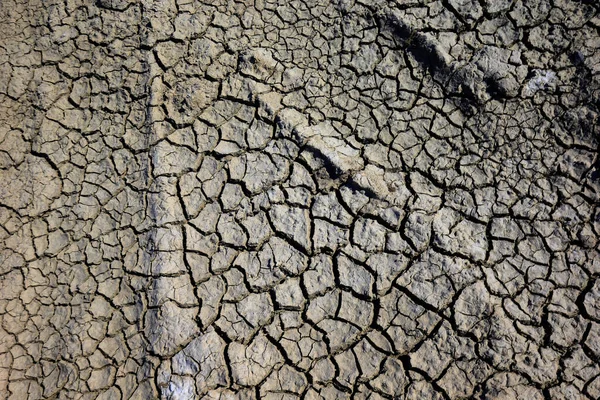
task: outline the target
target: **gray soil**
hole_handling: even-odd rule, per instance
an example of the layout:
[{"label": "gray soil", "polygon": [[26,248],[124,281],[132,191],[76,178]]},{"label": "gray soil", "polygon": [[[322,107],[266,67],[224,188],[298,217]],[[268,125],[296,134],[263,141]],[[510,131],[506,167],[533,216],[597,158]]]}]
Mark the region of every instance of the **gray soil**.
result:
[{"label": "gray soil", "polygon": [[600,5],[592,0],[111,0],[0,0],[0,398],[5,399],[480,399],[599,399],[600,391]]}]

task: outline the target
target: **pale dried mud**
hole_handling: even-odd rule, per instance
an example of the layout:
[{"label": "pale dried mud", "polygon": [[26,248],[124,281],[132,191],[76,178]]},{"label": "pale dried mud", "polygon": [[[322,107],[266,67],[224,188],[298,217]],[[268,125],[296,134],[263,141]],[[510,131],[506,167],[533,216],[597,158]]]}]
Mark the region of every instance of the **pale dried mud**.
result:
[{"label": "pale dried mud", "polygon": [[592,0],[94,0],[0,0],[0,398],[5,399],[578,399],[600,399],[600,5]]}]

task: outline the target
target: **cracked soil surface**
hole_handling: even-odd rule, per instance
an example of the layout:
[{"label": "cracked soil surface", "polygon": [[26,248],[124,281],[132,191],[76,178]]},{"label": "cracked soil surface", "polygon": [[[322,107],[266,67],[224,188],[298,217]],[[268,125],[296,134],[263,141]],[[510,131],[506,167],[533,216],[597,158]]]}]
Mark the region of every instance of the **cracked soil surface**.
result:
[{"label": "cracked soil surface", "polygon": [[600,5],[592,0],[49,0],[0,0],[0,399],[523,399],[600,399]]}]

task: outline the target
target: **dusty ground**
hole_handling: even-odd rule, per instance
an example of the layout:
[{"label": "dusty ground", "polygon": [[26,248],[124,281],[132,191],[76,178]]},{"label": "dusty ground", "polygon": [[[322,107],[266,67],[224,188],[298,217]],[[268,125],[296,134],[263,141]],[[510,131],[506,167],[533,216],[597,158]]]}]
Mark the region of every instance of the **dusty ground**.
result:
[{"label": "dusty ground", "polygon": [[5,399],[393,399],[598,399],[600,395],[600,125],[600,6],[593,0],[539,0],[253,1],[0,0],[0,398]]}]

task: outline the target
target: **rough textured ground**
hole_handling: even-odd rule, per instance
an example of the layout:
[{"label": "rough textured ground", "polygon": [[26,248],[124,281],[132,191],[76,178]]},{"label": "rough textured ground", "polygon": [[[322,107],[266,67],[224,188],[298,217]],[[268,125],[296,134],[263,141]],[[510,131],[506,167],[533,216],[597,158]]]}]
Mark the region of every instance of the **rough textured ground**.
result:
[{"label": "rough textured ground", "polygon": [[257,1],[0,0],[0,398],[5,399],[511,399],[598,399],[600,395],[600,124],[600,6],[593,0],[535,0]]}]

